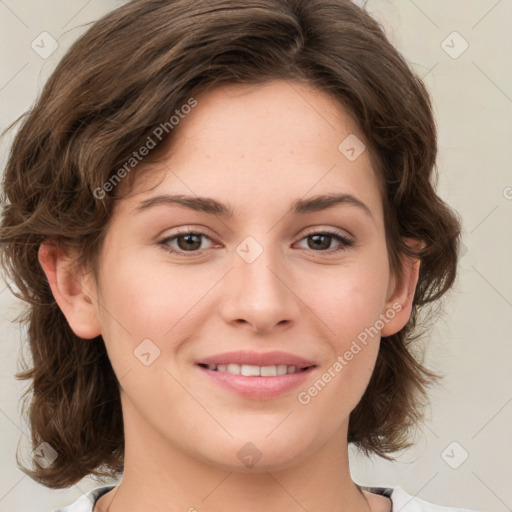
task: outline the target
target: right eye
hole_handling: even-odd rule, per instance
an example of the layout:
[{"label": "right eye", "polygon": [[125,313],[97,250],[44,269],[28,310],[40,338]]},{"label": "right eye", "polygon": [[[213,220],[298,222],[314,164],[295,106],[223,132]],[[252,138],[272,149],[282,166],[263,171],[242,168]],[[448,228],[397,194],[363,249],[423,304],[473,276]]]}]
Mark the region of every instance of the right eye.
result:
[{"label": "right eye", "polygon": [[[201,236],[211,240],[209,236],[201,232],[189,230],[185,230],[176,233],[159,241],[159,245],[161,245],[163,249],[171,253],[176,254],[183,255],[187,253],[191,253],[194,255],[200,254],[208,249],[197,250],[201,248]],[[176,243],[179,247],[176,249],[171,247],[170,243]]]}]

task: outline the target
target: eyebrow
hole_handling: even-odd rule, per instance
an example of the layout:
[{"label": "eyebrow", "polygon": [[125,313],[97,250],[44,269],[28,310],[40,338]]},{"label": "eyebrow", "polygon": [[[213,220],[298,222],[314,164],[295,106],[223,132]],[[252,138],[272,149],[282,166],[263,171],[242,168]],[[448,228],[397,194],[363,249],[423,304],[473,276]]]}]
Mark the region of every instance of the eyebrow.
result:
[{"label": "eyebrow", "polygon": [[[178,205],[195,211],[218,215],[229,218],[234,217],[234,210],[232,206],[224,204],[212,198],[181,195],[173,195],[163,194],[147,199],[139,203],[135,212],[143,211],[155,206],[164,205]],[[288,212],[292,214],[303,214],[325,210],[341,204],[345,204],[357,207],[363,211],[374,221],[374,217],[368,206],[359,199],[352,195],[347,193],[341,193],[339,194],[329,194],[319,195],[305,199],[298,199],[293,202]]]}]

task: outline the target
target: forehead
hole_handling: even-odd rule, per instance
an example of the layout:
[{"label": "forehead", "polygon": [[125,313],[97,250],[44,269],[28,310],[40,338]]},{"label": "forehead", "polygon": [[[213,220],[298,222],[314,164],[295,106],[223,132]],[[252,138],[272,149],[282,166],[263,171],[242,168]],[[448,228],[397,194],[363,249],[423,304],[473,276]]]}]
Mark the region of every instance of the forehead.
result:
[{"label": "forehead", "polygon": [[[258,196],[262,207],[268,198],[286,204],[301,197],[337,192],[363,196],[362,200],[378,205],[380,198],[378,185],[363,138],[356,124],[335,99],[324,93],[295,82],[277,80],[265,84],[255,85],[223,85],[196,96],[197,106],[182,118],[173,131],[171,143],[157,163],[148,166],[149,173],[142,168],[137,172],[131,197],[136,194],[138,203],[159,192],[231,198],[236,211],[236,202]],[[348,158],[354,155],[345,151],[349,148],[361,153],[355,158]]]},{"label": "forehead", "polygon": [[[231,154],[243,154],[247,157],[270,157],[276,154],[282,155],[286,152],[305,155],[313,149],[321,150],[320,139],[324,139],[323,150],[328,145],[335,145],[333,149],[337,149],[337,140],[340,136],[357,135],[362,140],[357,124],[338,101],[325,93],[306,85],[286,80],[275,80],[257,85],[241,84],[224,84],[197,96],[197,107],[181,121],[174,135],[174,157],[186,156],[187,150],[200,147],[206,151],[210,145],[217,148],[222,144],[228,144]],[[260,143],[251,145],[251,140]]]}]

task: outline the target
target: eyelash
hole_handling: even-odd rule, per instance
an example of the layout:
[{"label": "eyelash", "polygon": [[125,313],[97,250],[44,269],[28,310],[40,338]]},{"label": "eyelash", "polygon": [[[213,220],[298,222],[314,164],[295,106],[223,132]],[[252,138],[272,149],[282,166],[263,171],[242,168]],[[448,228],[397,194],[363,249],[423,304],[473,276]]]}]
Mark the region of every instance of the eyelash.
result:
[{"label": "eyelash", "polygon": [[[163,239],[159,241],[159,245],[166,251],[173,254],[182,255],[186,257],[190,257],[200,255],[205,251],[211,250],[209,249],[194,251],[185,251],[179,250],[179,251],[169,248],[169,242],[176,239],[189,235],[196,235],[203,236],[210,240],[212,239],[207,234],[200,231],[187,230],[183,230]],[[316,251],[312,250],[313,252],[318,253],[330,254],[345,250],[354,244],[354,241],[349,239],[338,232],[327,229],[326,230],[314,231],[306,234],[298,241],[301,241],[309,237],[316,235],[323,235],[332,237],[342,243],[338,248],[326,250]]]}]

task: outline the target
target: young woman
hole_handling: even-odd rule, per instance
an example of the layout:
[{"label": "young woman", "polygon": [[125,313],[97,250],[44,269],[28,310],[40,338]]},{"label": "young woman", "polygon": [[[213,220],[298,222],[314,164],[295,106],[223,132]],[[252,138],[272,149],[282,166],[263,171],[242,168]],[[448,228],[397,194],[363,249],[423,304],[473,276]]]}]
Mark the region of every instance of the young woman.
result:
[{"label": "young woman", "polygon": [[410,353],[424,306],[439,300],[454,282],[460,233],[459,217],[435,194],[433,173],[437,149],[435,125],[427,91],[367,12],[346,0],[133,0],[96,22],[68,51],[48,81],[36,105],[23,120],[11,151],[3,183],[6,200],[1,229],[3,268],[29,306],[25,317],[34,365],[18,376],[31,381],[30,421],[34,448],[34,467],[22,469],[35,480],[51,488],[66,488],[86,476],[123,476],[120,485],[97,487],[63,510],[67,512],[260,511],[367,512],[456,510],[431,505],[400,488],[362,487],[353,482],[349,471],[348,444],[384,457],[408,445],[408,433],[421,417],[427,389],[438,378]]}]

